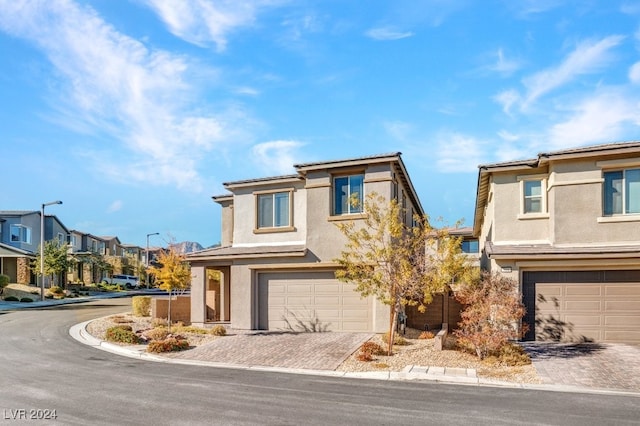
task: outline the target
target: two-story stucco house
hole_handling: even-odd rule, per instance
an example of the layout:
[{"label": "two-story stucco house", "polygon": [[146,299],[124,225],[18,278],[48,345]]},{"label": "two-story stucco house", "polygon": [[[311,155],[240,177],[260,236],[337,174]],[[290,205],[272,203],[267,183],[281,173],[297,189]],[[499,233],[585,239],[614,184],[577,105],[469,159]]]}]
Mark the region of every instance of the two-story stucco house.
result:
[{"label": "two-story stucco house", "polygon": [[[406,221],[411,221],[413,212],[422,215],[423,211],[400,154],[395,153],[362,158],[295,165],[296,174],[276,177],[252,179],[225,183],[228,194],[212,197],[222,208],[222,239],[220,247],[197,252],[188,256],[192,269],[191,306],[191,320],[195,325],[217,321],[229,322],[234,329],[280,330],[308,328],[338,331],[383,331],[388,328],[389,308],[373,298],[361,298],[352,285],[339,282],[334,275],[337,265],[333,260],[339,256],[346,240],[336,226],[337,222],[348,220],[358,221],[367,213],[362,210],[364,197],[374,191],[388,199],[395,198],[407,209]],[[349,203],[354,197],[360,203]]]},{"label": "two-story stucco house", "polygon": [[586,147],[540,154],[535,159],[484,165],[479,168],[474,234],[479,237],[483,268],[509,275],[518,281],[527,313],[524,320],[531,328],[525,339],[552,340],[589,340],[603,342],[640,342],[640,141]]},{"label": "two-story stucco house", "polygon": [[[0,211],[0,273],[9,276],[10,281],[22,284],[27,284],[35,282],[35,275],[31,272],[30,264],[35,258],[40,245],[41,227],[41,211]],[[54,215],[44,215],[44,241],[56,240],[61,244],[66,244],[67,236],[69,232],[62,222]],[[48,284],[47,276],[44,281]]]}]

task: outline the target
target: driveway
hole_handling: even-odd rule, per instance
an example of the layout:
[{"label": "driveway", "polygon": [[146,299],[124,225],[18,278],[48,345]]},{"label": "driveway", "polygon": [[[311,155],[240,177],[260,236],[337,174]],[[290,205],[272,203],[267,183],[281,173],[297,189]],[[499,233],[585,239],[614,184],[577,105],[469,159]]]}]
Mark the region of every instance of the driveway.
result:
[{"label": "driveway", "polygon": [[638,392],[640,388],[640,345],[592,343],[558,343],[526,342],[522,344],[530,356],[539,375],[545,384],[550,384],[591,388],[596,389],[625,390]]},{"label": "driveway", "polygon": [[[362,343],[370,339],[373,335],[369,333],[343,333],[339,332],[323,333],[309,333],[268,332],[264,333],[238,334],[229,335],[223,339],[219,339],[174,356],[183,359],[188,359],[219,362],[239,365],[324,370],[335,370],[343,361],[360,347]],[[172,353],[167,353],[162,356],[172,357]]]}]

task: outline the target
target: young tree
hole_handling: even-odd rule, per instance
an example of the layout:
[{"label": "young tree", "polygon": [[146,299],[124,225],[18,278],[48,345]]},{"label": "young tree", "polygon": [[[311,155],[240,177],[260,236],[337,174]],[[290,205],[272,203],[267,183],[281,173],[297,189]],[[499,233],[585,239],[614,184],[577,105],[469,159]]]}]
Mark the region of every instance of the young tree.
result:
[{"label": "young tree", "polygon": [[154,275],[155,279],[161,289],[169,292],[168,315],[168,321],[169,333],[171,330],[171,299],[174,290],[185,290],[191,285],[191,275],[190,266],[184,254],[178,252],[174,246],[170,245],[167,251],[161,250],[156,258],[160,266],[155,267],[150,267],[150,273]]},{"label": "young tree", "polygon": [[[61,287],[64,287],[64,280],[60,279],[62,274],[67,271],[70,265],[72,265],[72,261],[67,252],[67,246],[55,240],[46,241],[43,249],[44,257],[44,275],[50,276],[53,282],[54,278],[58,277],[60,280]],[[39,276],[41,275],[40,260],[40,252],[39,248],[36,257],[31,264],[31,269]]]},{"label": "young tree", "polygon": [[360,221],[343,222],[337,225],[340,230],[348,239],[340,258],[334,260],[341,266],[336,272],[336,277],[341,281],[355,284],[355,291],[359,292],[363,297],[374,296],[383,303],[391,306],[388,345],[388,354],[391,356],[397,318],[405,305],[420,305],[419,309],[424,310],[435,294],[447,291],[453,281],[471,274],[472,269],[464,256],[460,256],[460,239],[451,237],[446,230],[433,228],[426,217],[415,216],[411,225],[404,222],[405,213],[395,200],[388,201],[380,195],[374,193],[367,196],[364,207],[365,217]]},{"label": "young tree", "polygon": [[489,355],[496,354],[511,340],[521,338],[527,329],[527,325],[519,323],[526,312],[518,292],[518,284],[514,280],[498,274],[484,274],[481,281],[461,286],[456,292],[456,298],[462,303],[467,306],[461,314],[462,318],[459,329],[455,331],[460,343],[475,351],[478,357],[482,359]]}]

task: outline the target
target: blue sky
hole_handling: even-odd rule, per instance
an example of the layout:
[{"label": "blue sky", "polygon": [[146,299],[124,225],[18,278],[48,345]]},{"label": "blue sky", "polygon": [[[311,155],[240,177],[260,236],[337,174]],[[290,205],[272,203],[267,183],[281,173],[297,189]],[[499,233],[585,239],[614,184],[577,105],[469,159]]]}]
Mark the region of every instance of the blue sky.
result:
[{"label": "blue sky", "polygon": [[161,232],[152,245],[170,239],[196,241],[206,246],[220,241],[220,210],[210,197],[225,192],[221,182],[292,173],[292,164],[400,151],[427,213],[453,223],[459,219],[472,224],[478,164],[534,157],[538,152],[638,138],[640,126],[640,3],[635,1],[487,0],[364,0],[285,1],[61,0],[34,1],[0,0],[0,138],[3,186],[0,196],[0,210],[35,210],[44,202],[60,199],[65,204],[47,208],[70,228],[98,235],[118,235],[122,242],[145,246],[146,233]]}]

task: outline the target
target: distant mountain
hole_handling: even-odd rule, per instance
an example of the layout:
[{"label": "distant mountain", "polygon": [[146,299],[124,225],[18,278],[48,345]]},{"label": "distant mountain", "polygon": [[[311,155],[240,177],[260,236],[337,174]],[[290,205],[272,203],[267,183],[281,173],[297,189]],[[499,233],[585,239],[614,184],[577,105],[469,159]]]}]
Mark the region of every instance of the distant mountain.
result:
[{"label": "distant mountain", "polygon": [[184,254],[193,252],[203,250],[203,247],[197,242],[192,242],[186,241],[184,242],[177,243],[170,245],[173,247],[180,253]]}]

